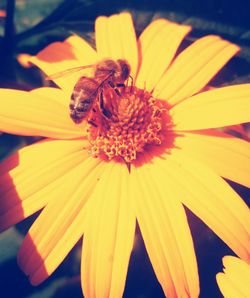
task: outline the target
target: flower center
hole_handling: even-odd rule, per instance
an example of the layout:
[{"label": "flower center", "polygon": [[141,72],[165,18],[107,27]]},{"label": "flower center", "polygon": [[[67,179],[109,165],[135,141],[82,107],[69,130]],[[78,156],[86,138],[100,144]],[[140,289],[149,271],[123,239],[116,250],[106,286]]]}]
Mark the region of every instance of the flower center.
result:
[{"label": "flower center", "polygon": [[119,95],[111,88],[103,90],[102,103],[97,103],[90,116],[88,131],[89,133],[89,139],[91,146],[91,153],[96,157],[103,157],[109,160],[114,158],[123,159],[126,163],[130,163],[134,161],[140,153],[150,146],[159,146],[164,142],[166,126],[166,120],[168,112],[163,102],[152,97],[151,93],[134,87],[124,87]]}]

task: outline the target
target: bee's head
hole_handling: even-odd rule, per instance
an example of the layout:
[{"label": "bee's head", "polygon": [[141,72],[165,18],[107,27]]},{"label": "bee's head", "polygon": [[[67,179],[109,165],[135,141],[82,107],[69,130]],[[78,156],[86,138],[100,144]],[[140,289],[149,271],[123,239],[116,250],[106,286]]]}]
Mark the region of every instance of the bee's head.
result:
[{"label": "bee's head", "polygon": [[131,69],[130,66],[126,60],[120,59],[118,60],[117,61],[120,67],[120,70],[118,74],[119,76],[120,81],[123,82],[127,80],[130,74]]}]

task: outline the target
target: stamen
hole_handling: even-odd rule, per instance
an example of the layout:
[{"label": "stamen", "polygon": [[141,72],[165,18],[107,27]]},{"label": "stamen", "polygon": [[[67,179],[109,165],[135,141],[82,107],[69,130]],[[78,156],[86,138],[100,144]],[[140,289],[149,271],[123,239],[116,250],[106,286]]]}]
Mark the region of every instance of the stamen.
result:
[{"label": "stamen", "polygon": [[[151,93],[134,87],[124,87],[120,95],[119,95],[110,88],[103,91],[103,108],[95,107],[95,120],[96,126],[88,126],[89,135],[89,139],[91,146],[91,153],[96,157],[102,157],[110,160],[114,158],[118,158],[122,159],[128,164],[136,160],[138,153],[143,152],[148,145],[159,146],[165,141],[166,120],[168,112],[163,102],[152,97]],[[110,112],[109,118],[102,111],[106,110]]]}]

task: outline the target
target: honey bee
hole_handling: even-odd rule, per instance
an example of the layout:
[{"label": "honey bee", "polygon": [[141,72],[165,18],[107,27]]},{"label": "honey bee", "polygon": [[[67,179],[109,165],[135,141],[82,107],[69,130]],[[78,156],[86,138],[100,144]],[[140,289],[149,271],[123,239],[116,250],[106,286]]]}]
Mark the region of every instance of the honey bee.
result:
[{"label": "honey bee", "polygon": [[[82,66],[70,69],[67,70],[48,77],[46,78],[49,80],[55,79],[70,73],[84,69],[94,67],[94,73],[93,77],[88,77],[84,76],[80,77],[74,87],[69,105],[70,115],[71,119],[77,124],[81,123],[85,119],[87,118],[91,110],[93,110],[96,103],[98,103],[101,111],[105,117],[110,118],[111,114],[109,110],[105,108],[105,97],[103,94],[103,88],[111,88],[115,91],[118,96],[120,96],[120,92],[119,88],[125,87],[125,81],[127,81],[130,76],[130,66],[126,60],[121,59],[115,60],[107,59],[92,65]],[[93,122],[90,118],[89,123],[95,125],[94,120]]]}]

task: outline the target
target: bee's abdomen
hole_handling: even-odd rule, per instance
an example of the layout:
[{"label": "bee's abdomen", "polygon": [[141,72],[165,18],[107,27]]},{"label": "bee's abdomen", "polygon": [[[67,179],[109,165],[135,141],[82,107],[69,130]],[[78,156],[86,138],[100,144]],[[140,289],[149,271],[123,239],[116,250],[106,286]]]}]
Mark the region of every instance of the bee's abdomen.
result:
[{"label": "bee's abdomen", "polygon": [[98,83],[96,80],[89,78],[83,77],[79,79],[79,80],[76,84],[73,91],[71,95],[71,100],[69,105],[70,111],[70,116],[72,120],[76,123],[80,123],[86,118],[94,103],[94,102],[98,88]]},{"label": "bee's abdomen", "polygon": [[73,121],[78,124],[82,122],[84,119],[85,118],[83,114],[81,113],[79,113],[75,110],[71,110],[70,112],[70,116]]}]

